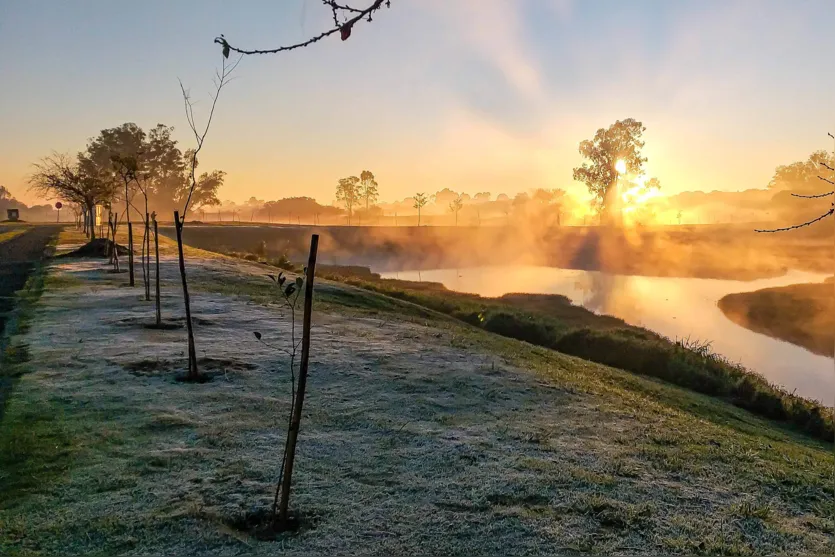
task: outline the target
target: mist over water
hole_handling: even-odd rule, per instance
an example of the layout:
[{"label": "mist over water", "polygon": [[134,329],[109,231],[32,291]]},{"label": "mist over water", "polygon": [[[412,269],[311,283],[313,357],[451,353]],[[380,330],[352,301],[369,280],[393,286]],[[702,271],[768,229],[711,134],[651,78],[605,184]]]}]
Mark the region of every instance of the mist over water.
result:
[{"label": "mist over water", "polygon": [[832,359],[814,354],[801,347],[748,330],[727,319],[717,306],[718,300],[728,294],[808,282],[822,282],[827,275],[792,270],[783,276],[749,281],[619,275],[600,272],[563,269],[548,267],[515,265],[511,266],[493,266],[382,273],[382,277],[439,282],[452,290],[492,297],[510,293],[560,294],[596,313],[616,316],[633,325],[644,327],[673,339],[687,338],[710,342],[714,351],[764,376],[770,381],[798,394],[831,405],[835,399],[835,376]]}]

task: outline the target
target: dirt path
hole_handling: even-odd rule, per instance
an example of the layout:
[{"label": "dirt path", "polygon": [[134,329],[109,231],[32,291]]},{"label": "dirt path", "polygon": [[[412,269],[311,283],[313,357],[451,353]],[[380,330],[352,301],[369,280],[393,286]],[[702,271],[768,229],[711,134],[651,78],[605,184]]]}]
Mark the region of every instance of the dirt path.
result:
[{"label": "dirt path", "polygon": [[45,249],[51,240],[58,234],[60,227],[54,226],[33,226],[27,231],[4,242],[0,243],[0,338],[2,338],[6,319],[10,310],[14,307],[14,293],[22,288],[35,264],[45,256]]},{"label": "dirt path", "polygon": [[[229,525],[271,505],[291,395],[286,356],[256,340],[255,330],[270,344],[285,346],[290,327],[286,309],[270,301],[267,269],[230,260],[189,258],[199,359],[214,380],[198,385],[175,382],[185,365],[185,330],[150,330],[154,304],[142,301],[142,288],[125,288],[126,276],[109,274],[100,260],[55,261],[28,342],[32,362],[8,415],[32,449],[0,475],[1,549],[66,553],[323,555],[364,554],[549,554],[591,550],[606,553],[819,551],[827,546],[825,451],[793,444],[777,431],[765,438],[701,420],[662,401],[679,391],[589,363],[396,308],[384,310],[385,299],[322,283],[313,332],[313,354],[291,505],[306,518],[303,532],[278,543],[259,542]],[[175,260],[167,256],[163,262],[163,314],[170,322],[183,322]],[[790,466],[765,454],[766,441],[793,458]],[[55,447],[59,466],[32,456]],[[335,306],[331,289],[354,306]],[[730,423],[742,414],[728,409],[721,419]],[[704,397],[693,397],[686,404],[705,404]]]},{"label": "dirt path", "polygon": [[6,360],[12,356],[6,352],[7,344],[5,334],[7,322],[15,317],[15,307],[18,302],[15,293],[23,288],[35,265],[43,259],[47,252],[47,246],[58,234],[60,227],[52,226],[35,226],[0,243],[0,423],[2,423],[6,403],[14,384],[14,377],[6,375],[2,369]]}]

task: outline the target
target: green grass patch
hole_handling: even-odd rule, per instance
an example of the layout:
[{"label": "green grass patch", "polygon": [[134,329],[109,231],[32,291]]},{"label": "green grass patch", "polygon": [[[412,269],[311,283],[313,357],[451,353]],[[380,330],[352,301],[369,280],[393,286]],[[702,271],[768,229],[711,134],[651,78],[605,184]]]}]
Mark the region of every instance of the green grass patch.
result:
[{"label": "green grass patch", "polygon": [[22,226],[18,228],[13,228],[10,230],[0,230],[0,243],[3,243],[9,240],[26,232],[30,228]]},{"label": "green grass patch", "polygon": [[20,499],[34,493],[49,493],[71,466],[71,457],[77,449],[69,423],[60,407],[44,399],[17,397],[7,405],[0,434],[0,506],[7,509]]}]

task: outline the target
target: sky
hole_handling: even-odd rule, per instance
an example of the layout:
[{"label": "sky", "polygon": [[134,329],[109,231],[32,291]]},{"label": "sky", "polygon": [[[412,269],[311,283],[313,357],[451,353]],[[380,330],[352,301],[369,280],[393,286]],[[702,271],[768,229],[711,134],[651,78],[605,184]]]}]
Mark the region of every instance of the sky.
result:
[{"label": "sky", "polygon": [[[835,133],[835,41],[832,37],[835,3],[830,0],[391,0],[391,6],[357,28],[347,42],[333,37],[304,49],[284,54],[246,57],[223,92],[201,159],[201,168],[228,172],[219,198],[241,202],[252,196],[268,200],[304,194],[330,204],[338,178],[373,170],[384,202],[448,187],[456,191],[516,194],[534,188],[561,188],[582,195],[585,186],[572,181],[572,168],[582,163],[577,144],[618,119],[633,118],[644,122],[648,175],[658,177],[667,194],[690,190],[737,190],[765,187],[777,165],[804,159],[814,150],[833,148],[827,132]],[[222,33],[235,46],[266,49],[306,38],[332,26],[330,11],[317,0],[146,0],[139,2],[104,0],[0,0],[0,182],[22,201],[35,202],[25,185],[32,163],[53,151],[75,153],[100,130],[132,121],[147,129],[159,123],[173,125],[182,148],[191,147],[178,79],[192,92],[199,121],[205,118],[214,71],[222,57],[212,38]]]}]

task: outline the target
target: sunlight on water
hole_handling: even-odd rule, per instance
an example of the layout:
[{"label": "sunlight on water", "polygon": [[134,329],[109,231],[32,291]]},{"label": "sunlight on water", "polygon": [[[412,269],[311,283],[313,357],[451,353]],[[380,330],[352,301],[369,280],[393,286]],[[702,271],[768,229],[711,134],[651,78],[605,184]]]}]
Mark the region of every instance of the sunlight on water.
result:
[{"label": "sunlight on water", "polygon": [[714,350],[727,358],[763,375],[771,381],[799,394],[831,405],[835,396],[835,376],[832,359],[813,354],[805,349],[746,329],[728,320],[717,306],[717,301],[727,294],[807,282],[822,282],[826,275],[792,271],[781,277],[746,281],[613,275],[605,273],[531,266],[510,266],[383,273],[383,277],[438,282],[453,290],[493,297],[512,292],[560,294],[593,311],[618,317],[631,324],[645,327],[673,339],[687,338],[710,341]]}]

